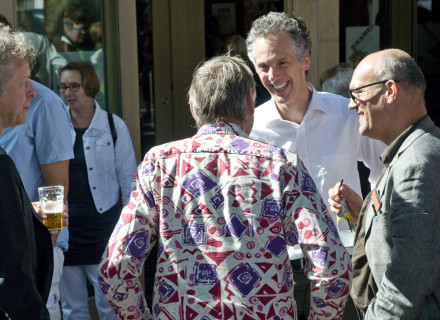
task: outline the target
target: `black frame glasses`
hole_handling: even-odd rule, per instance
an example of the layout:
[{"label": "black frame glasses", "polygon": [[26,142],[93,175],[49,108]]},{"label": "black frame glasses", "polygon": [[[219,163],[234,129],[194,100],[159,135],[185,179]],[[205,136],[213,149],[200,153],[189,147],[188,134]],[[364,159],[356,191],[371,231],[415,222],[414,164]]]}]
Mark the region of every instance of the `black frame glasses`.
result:
[{"label": "black frame glasses", "polygon": [[398,83],[399,81],[400,80],[389,79],[387,80],[385,80],[372,83],[366,85],[350,90],[348,90],[349,95],[353,102],[356,103],[358,102],[356,97],[353,94],[353,92],[357,91],[364,88],[379,84],[384,84],[389,81],[391,80]]},{"label": "black frame glasses", "polygon": [[71,85],[67,86],[60,85],[59,84],[58,89],[60,93],[66,93],[68,88],[71,92],[78,92],[80,89],[82,85],[78,83],[72,83]]}]

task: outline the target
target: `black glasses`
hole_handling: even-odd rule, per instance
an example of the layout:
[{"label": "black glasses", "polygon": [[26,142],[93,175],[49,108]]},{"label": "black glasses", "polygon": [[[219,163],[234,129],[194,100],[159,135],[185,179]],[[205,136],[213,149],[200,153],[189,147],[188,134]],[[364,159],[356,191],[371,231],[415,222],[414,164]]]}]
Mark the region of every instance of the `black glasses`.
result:
[{"label": "black glasses", "polygon": [[71,92],[78,92],[82,84],[74,83],[69,86],[65,86],[65,85],[58,86],[60,93],[66,93],[68,88]]},{"label": "black glasses", "polygon": [[[349,95],[353,102],[356,103],[358,102],[356,97],[352,93],[361,89],[363,89],[367,87],[379,84],[384,84],[393,79],[387,79],[389,80],[385,80],[372,83],[366,85],[350,90],[348,90]],[[398,80],[394,80],[392,81],[399,82],[399,80]]]}]

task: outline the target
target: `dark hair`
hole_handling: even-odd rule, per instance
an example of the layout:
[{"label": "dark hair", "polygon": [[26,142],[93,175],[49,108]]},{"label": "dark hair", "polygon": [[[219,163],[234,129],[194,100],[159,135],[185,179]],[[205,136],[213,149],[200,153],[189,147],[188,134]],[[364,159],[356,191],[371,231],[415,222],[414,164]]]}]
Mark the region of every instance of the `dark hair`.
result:
[{"label": "dark hair", "polygon": [[82,80],[82,85],[87,96],[94,97],[98,93],[99,89],[99,81],[93,66],[89,62],[77,61],[75,62],[70,62],[63,67],[59,69],[59,76],[61,77],[62,72],[69,70],[75,70],[80,72]]},{"label": "dark hair", "polygon": [[0,23],[1,23],[11,28],[12,30],[13,26],[12,25],[4,15],[0,13]]}]

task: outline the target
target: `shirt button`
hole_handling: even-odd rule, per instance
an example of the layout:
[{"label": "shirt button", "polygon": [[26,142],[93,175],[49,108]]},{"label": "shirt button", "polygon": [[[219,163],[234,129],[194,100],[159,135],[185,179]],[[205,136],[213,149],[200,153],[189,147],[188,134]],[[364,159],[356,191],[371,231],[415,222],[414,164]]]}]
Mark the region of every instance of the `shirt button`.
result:
[{"label": "shirt button", "polygon": [[96,188],[96,186],[95,186],[91,189],[95,190]]},{"label": "shirt button", "polygon": [[90,167],[89,169],[90,171],[93,170],[93,167]]},{"label": "shirt button", "polygon": [[100,208],[99,211],[102,211],[104,209]]},{"label": "shirt button", "polygon": [[87,146],[86,149],[89,150],[90,150],[90,146]]},{"label": "shirt button", "polygon": [[110,142],[107,142],[107,145],[110,145]]}]

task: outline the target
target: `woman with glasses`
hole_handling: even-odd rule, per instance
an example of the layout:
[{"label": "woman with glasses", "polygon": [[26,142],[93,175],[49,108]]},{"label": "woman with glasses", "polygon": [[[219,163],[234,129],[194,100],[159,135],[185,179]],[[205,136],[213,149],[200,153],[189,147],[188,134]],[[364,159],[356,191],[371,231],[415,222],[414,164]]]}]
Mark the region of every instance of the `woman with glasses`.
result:
[{"label": "woman with glasses", "polygon": [[118,204],[121,191],[123,201],[129,196],[132,181],[136,172],[136,161],[130,136],[124,121],[116,116],[109,117],[107,112],[101,109],[94,97],[99,90],[99,82],[92,65],[86,62],[72,62],[60,69],[60,89],[61,96],[68,106],[76,136],[74,144],[74,158],[69,165],[69,192],[68,196],[69,218],[69,248],[65,255],[65,260],[61,282],[61,295],[63,319],[89,319],[87,280],[94,286],[95,300],[100,319],[117,319],[110,306],[98,287],[98,265],[119,216]]}]

